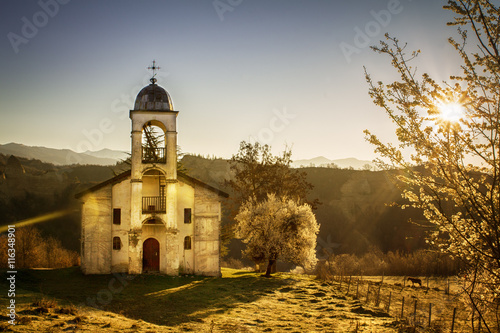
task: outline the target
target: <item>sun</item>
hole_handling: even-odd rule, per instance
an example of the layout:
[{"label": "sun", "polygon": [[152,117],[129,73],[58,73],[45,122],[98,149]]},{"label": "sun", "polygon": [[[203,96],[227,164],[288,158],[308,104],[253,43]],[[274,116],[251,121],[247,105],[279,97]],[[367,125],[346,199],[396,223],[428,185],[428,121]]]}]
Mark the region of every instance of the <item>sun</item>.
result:
[{"label": "sun", "polygon": [[465,113],[465,111],[464,106],[459,103],[453,102],[449,102],[447,103],[440,103],[438,106],[439,113],[438,116],[442,121],[452,123],[458,123]]}]

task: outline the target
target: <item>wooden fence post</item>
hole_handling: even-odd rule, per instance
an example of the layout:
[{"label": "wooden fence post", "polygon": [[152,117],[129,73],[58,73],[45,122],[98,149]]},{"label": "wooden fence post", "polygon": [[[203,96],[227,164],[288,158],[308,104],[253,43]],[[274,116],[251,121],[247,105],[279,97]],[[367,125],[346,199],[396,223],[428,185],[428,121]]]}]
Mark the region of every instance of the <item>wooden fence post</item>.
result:
[{"label": "wooden fence post", "polygon": [[349,278],[348,284],[347,291],[346,295],[350,294],[349,293],[351,281],[351,275]]},{"label": "wooden fence post", "polygon": [[401,319],[405,318],[404,317],[404,308],[405,298],[403,295],[402,302],[401,315]]},{"label": "wooden fence post", "polygon": [[456,312],[456,308],[453,309],[453,314],[451,328],[451,333],[453,333],[454,329],[455,320]]},{"label": "wooden fence post", "polygon": [[416,326],[416,322],[417,306],[417,301],[419,300],[415,299],[414,308],[414,326]]},{"label": "wooden fence post", "polygon": [[432,303],[429,303],[429,317],[428,326],[431,327],[432,315]]},{"label": "wooden fence post", "polygon": [[368,283],[367,293],[366,300],[367,305],[369,301],[370,284],[368,281]]},{"label": "wooden fence post", "polygon": [[359,276],[357,280],[356,293],[356,298],[359,299]]},{"label": "wooden fence post", "polygon": [[387,308],[387,313],[390,314],[390,308],[391,302],[392,292],[390,292],[389,297]]},{"label": "wooden fence post", "polygon": [[382,279],[379,285],[378,291],[377,293],[376,306],[378,307],[380,303],[380,297],[381,287],[383,283],[384,277],[383,275],[382,278]]}]

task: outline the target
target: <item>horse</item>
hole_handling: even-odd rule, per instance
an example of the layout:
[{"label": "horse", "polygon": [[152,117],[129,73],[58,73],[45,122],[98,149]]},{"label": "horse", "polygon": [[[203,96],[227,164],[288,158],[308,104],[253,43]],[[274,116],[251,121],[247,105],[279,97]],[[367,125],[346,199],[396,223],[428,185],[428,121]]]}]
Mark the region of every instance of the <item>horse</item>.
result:
[{"label": "horse", "polygon": [[422,284],[422,280],[418,278],[407,277],[409,278],[407,280],[412,282],[412,286],[415,286],[413,285],[418,284],[421,288]]}]

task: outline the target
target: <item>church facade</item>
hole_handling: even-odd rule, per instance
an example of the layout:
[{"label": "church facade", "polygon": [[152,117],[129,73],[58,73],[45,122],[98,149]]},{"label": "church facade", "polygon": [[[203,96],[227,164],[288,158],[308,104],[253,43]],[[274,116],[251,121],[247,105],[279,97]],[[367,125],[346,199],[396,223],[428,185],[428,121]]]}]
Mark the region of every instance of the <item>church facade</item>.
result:
[{"label": "church facade", "polygon": [[[136,274],[148,272],[157,272],[168,275],[191,274],[220,276],[220,250],[219,245],[221,213],[221,201],[227,194],[177,170],[177,135],[176,120],[179,112],[174,110],[170,96],[164,89],[156,84],[156,80],[153,76],[151,83],[140,91],[129,115],[132,123],[131,140],[131,169],[76,195],[82,203],[81,256],[81,268],[84,274],[107,274],[117,272]],[[162,135],[156,136],[154,146],[145,144],[151,134],[150,128],[155,128]]]}]

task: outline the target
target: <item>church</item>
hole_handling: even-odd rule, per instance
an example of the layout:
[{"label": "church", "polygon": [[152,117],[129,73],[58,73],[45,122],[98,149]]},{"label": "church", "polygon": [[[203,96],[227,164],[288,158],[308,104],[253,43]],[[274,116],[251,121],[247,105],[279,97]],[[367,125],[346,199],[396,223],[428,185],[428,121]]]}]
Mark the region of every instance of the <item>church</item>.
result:
[{"label": "church", "polygon": [[[82,202],[81,239],[81,268],[84,274],[100,274],[119,273],[138,274],[153,272],[170,275],[189,274],[220,276],[220,250],[219,246],[221,211],[221,202],[228,194],[188,175],[177,170],[177,135],[176,120],[179,112],[174,110],[172,101],[167,91],[158,85],[154,73],[157,68],[153,61],[153,76],[150,84],[142,89],[137,96],[130,118],[132,123],[131,138],[131,170],[125,172],[75,195]],[[154,145],[146,144],[152,135],[151,128],[162,134],[154,137]]]}]

